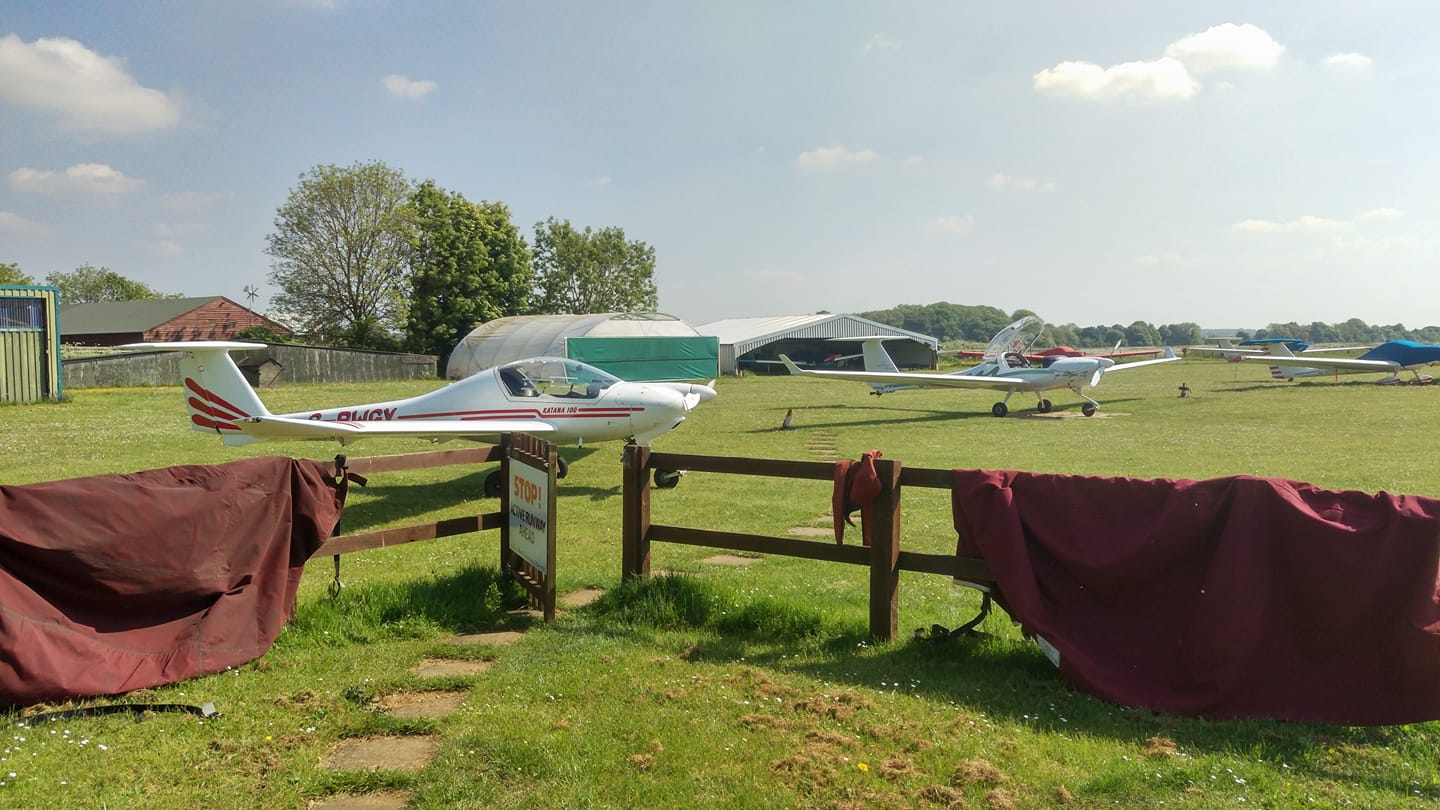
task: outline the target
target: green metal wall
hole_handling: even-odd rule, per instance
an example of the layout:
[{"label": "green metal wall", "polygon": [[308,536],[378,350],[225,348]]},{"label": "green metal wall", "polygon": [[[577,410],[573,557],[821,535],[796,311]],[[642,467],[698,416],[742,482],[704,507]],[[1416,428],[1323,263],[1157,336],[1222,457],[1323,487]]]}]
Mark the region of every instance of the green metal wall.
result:
[{"label": "green metal wall", "polygon": [[628,381],[693,380],[714,379],[718,374],[719,345],[717,337],[649,336],[628,337],[573,337],[566,340],[566,353],[569,358],[590,364]]},{"label": "green metal wall", "polygon": [[53,287],[31,286],[0,286],[0,402],[32,402],[44,399],[59,399],[63,395],[58,317],[58,290]]}]

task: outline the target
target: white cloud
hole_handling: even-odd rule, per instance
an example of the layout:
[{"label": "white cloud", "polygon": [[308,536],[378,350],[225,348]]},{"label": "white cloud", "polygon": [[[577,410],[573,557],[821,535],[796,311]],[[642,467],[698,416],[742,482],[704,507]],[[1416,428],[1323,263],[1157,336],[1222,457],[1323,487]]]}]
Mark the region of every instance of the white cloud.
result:
[{"label": "white cloud", "polygon": [[171,128],[180,123],[181,111],[177,101],[161,91],[144,87],[125,70],[123,60],[101,56],[74,40],[62,38],[41,38],[27,44],[11,34],[0,38],[0,101],[59,114],[66,129],[107,134],[126,135]]},{"label": "white cloud", "polygon": [[1046,192],[1053,191],[1056,187],[1053,182],[1045,182],[1028,179],[1011,177],[1002,173],[995,173],[985,182],[990,189],[1003,190],[1010,189],[1022,191],[1042,191]]},{"label": "white cloud", "polygon": [[868,149],[853,150],[837,145],[800,153],[795,160],[795,164],[801,169],[826,170],[833,169],[845,164],[866,163],[871,162],[879,157],[878,153]]},{"label": "white cloud", "polygon": [[898,50],[900,47],[900,43],[877,33],[864,43],[862,47],[863,51],[868,52],[874,52],[884,50]]},{"label": "white cloud", "polygon": [[1356,223],[1379,221],[1391,221],[1402,218],[1405,214],[1404,210],[1393,208],[1378,208],[1362,212],[1349,220],[1342,220],[1306,215],[1282,222],[1260,219],[1248,219],[1232,224],[1230,230],[1243,233],[1343,232],[1352,229]]},{"label": "white cloud", "polygon": [[962,216],[941,217],[932,221],[926,225],[926,231],[931,233],[952,234],[966,234],[972,229],[974,219],[972,215],[964,215]]},{"label": "white cloud", "polygon": [[1373,65],[1372,59],[1362,54],[1353,52],[1332,54],[1321,61],[1324,66],[1347,70],[1360,71],[1369,70]]},{"label": "white cloud", "polygon": [[1180,61],[1168,57],[1148,62],[1134,61],[1103,68],[1093,63],[1077,61],[1062,62],[1050,69],[1040,71],[1033,76],[1033,86],[1036,91],[1057,95],[1108,101],[1152,101],[1190,98],[1198,92],[1200,86]]},{"label": "white cloud", "polygon": [[394,97],[413,100],[422,98],[434,92],[438,86],[435,81],[425,80],[414,80],[398,74],[389,74],[382,79],[382,86]]},{"label": "white cloud", "polygon": [[1350,222],[1309,215],[1305,215],[1294,219],[1282,222],[1260,219],[1248,219],[1233,224],[1229,227],[1233,231],[1245,233],[1279,233],[1337,231],[1352,227]]},{"label": "white cloud", "polygon": [[1185,37],[1166,47],[1165,56],[1181,61],[1190,71],[1199,72],[1229,67],[1267,68],[1275,65],[1285,49],[1265,31],[1249,23],[1241,24],[1225,23],[1212,27],[1201,33]]},{"label": "white cloud", "polygon": [[909,168],[919,166],[924,163],[924,158],[920,155],[910,155],[901,160],[900,165],[903,168]]},{"label": "white cloud", "polygon": [[24,168],[14,170],[7,177],[9,187],[16,191],[38,193],[75,193],[104,195],[134,192],[144,187],[144,181],[129,177],[107,165],[90,163],[73,165],[61,172]]},{"label": "white cloud", "polygon": [[1224,23],[1176,41],[1168,46],[1160,59],[1131,61],[1105,67],[1087,61],[1065,61],[1033,75],[1034,90],[1056,95],[1106,101],[1154,101],[1191,98],[1199,92],[1201,85],[1194,75],[1217,69],[1238,67],[1267,68],[1276,64],[1285,49],[1265,31],[1251,24]]},{"label": "white cloud", "polygon": [[612,178],[605,176],[590,178],[585,180],[584,183],[587,186],[609,186],[612,182]]},{"label": "white cloud", "polygon": [[0,211],[0,231],[18,234],[40,235],[50,233],[50,227],[42,223],[34,221],[10,212]]}]

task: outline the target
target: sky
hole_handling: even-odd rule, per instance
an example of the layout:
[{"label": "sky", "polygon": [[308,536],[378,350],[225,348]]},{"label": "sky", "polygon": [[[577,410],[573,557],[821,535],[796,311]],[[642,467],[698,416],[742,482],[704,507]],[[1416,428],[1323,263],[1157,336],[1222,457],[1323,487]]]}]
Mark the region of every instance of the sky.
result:
[{"label": "sky", "polygon": [[970,0],[871,2],[423,2],[419,0],[184,0],[130,3],[0,0],[0,258],[36,278],[91,263],[172,294],[225,296],[265,311],[275,290],[266,243],[278,208],[313,167],[378,162],[476,201],[504,202],[527,241],[547,217],[597,229],[614,225],[655,249],[659,309],[696,325],[727,318],[873,310],[938,302],[1031,310],[1058,324],[1198,323],[1205,328],[1259,328],[1276,321],[1440,325],[1440,47],[1440,3],[1292,1],[1187,3]]}]

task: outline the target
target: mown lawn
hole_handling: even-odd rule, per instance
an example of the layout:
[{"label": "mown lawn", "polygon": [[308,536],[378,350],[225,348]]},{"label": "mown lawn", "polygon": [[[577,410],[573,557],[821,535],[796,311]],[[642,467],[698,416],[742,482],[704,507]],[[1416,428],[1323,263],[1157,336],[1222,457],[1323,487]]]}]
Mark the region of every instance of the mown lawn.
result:
[{"label": "mown lawn", "polygon": [[[620,446],[562,449],[571,464],[558,507],[560,592],[603,587],[607,596],[547,627],[510,614],[515,592],[495,580],[496,537],[482,534],[349,555],[342,560],[343,591],[331,597],[332,560],[313,560],[302,583],[298,614],[266,657],[234,670],[120,700],[215,704],[224,716],[207,722],[188,715],[94,718],[31,728],[20,711],[1,715],[0,807],[300,807],[338,793],[404,793],[415,807],[1368,807],[1440,806],[1440,724],[1363,728],[1257,721],[1210,722],[1115,706],[1069,690],[1041,654],[997,611],[974,640],[875,644],[866,639],[865,569],[771,556],[744,567],[706,564],[711,550],[656,544],[653,581],[620,588]],[[1237,474],[1294,478],[1327,487],[1440,496],[1432,449],[1440,422],[1440,388],[1374,387],[1365,375],[1297,384],[1271,383],[1261,368],[1189,361],[1108,376],[1094,392],[1101,414],[1085,420],[1070,393],[1053,392],[1059,418],[1030,417],[1028,400],[1016,395],[1008,419],[991,418],[987,392],[908,391],[875,398],[862,385],[782,377],[724,378],[719,396],[655,446],[662,451],[829,461],[876,449],[910,467],[975,467],[1127,476],[1200,478]],[[179,388],[75,391],[69,403],[0,407],[0,485],[271,454],[329,458],[334,446],[300,442],[225,448],[213,438],[185,431]],[[783,536],[793,527],[825,525],[828,484],[696,473],[652,497],[655,521]],[[447,469],[377,476],[352,494],[342,524],[350,531],[492,510],[479,491],[486,470]],[[439,746],[433,762],[419,771],[326,771],[320,761],[342,741],[382,734],[432,736]],[[961,623],[975,613],[977,598],[941,577],[905,574],[901,587],[901,631]],[[287,387],[263,394],[273,411],[384,399],[427,391],[430,383]],[[936,552],[955,548],[946,493],[910,491],[905,496],[903,546]],[[398,719],[380,709],[389,694],[444,688],[464,691],[464,707],[438,719]],[[407,671],[423,658],[481,658],[495,662],[484,674],[424,680]],[[456,647],[447,636],[499,627],[529,628],[523,641],[508,647]],[[351,456],[420,450],[414,442],[384,441],[345,449]],[[795,430],[776,430],[790,408]]]}]

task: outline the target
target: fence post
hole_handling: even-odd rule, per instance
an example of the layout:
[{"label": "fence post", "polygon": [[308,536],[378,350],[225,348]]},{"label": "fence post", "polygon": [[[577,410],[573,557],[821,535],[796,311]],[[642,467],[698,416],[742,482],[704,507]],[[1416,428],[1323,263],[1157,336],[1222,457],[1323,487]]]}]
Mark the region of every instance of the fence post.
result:
[{"label": "fence post", "polygon": [[649,447],[638,445],[629,445],[625,449],[622,488],[622,581],[648,575],[650,568],[650,543],[648,536],[650,525],[650,483],[648,464],[650,453]]},{"label": "fence post", "polygon": [[871,535],[869,615],[870,634],[878,641],[890,641],[896,636],[898,625],[898,601],[901,501],[900,482],[901,462],[881,458],[876,461],[876,470],[881,482],[881,492],[872,504],[871,511],[873,521]]}]

